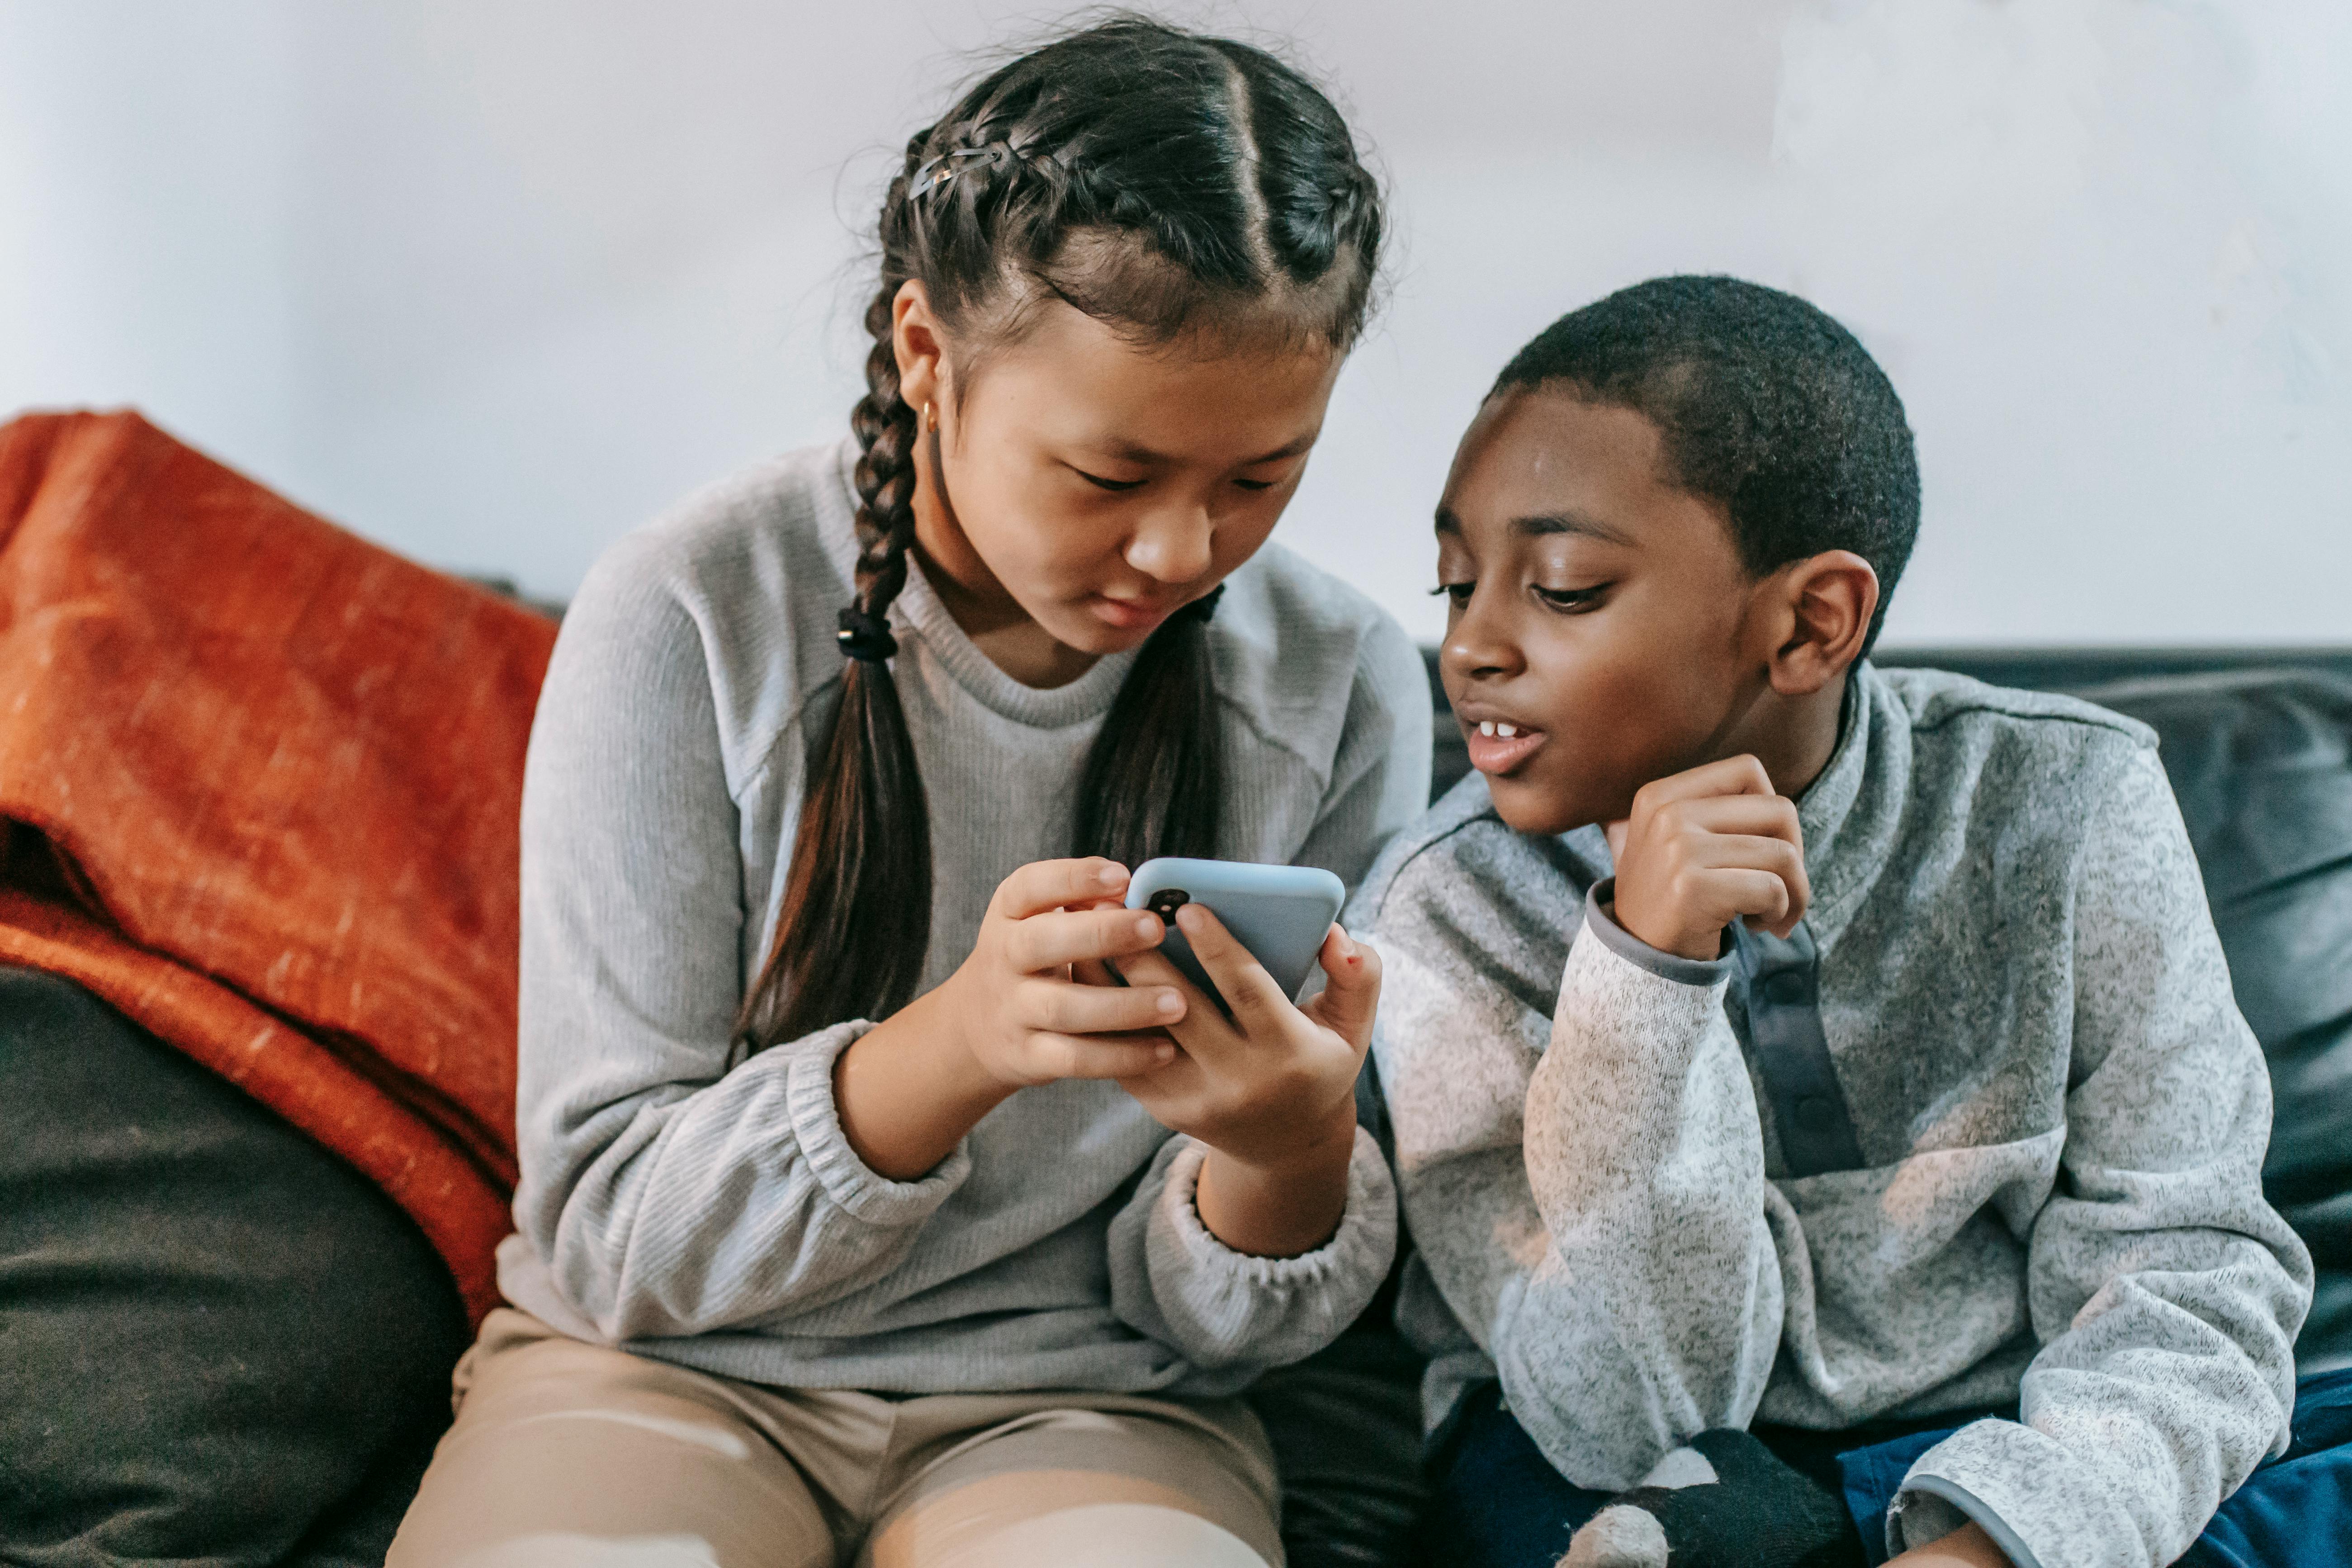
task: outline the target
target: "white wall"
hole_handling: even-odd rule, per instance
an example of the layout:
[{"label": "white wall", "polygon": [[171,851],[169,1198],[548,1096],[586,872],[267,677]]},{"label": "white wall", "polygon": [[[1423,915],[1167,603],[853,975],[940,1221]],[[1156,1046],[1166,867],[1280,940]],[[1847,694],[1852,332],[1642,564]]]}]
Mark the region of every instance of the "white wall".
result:
[{"label": "white wall", "polygon": [[[2352,642],[2352,8],[2336,0],[1268,0],[1171,11],[1298,38],[1391,173],[1401,235],[1388,312],[1352,365],[1285,537],[1372,591],[1420,634],[1436,628],[1425,521],[1456,434],[1507,353],[1564,309],[1657,271],[1723,268],[1807,293],[1849,322],[1890,368],[1921,437],[1927,521],[1889,634],[1904,641]],[[860,236],[893,149],[987,42],[1033,31],[1051,11],[984,0],[666,1],[0,0],[0,408],[131,403],[226,459],[398,550],[562,595],[603,545],[691,487],[755,456],[835,434],[857,389]]]}]

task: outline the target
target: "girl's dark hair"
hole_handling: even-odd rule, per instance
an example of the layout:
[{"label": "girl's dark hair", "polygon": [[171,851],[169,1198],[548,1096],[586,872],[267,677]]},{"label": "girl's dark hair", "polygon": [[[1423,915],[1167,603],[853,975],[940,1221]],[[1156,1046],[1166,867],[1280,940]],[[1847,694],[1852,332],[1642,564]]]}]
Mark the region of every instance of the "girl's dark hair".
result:
[{"label": "girl's dark hair", "polygon": [[[879,286],[866,311],[868,391],[851,415],[858,442],[855,600],[842,614],[845,664],[840,701],[806,790],[773,948],[740,1015],[739,1036],[752,1051],[852,1017],[881,1017],[910,999],[929,946],[931,882],[927,801],[889,665],[888,607],[905,583],[913,535],[919,414],[899,395],[892,305],[905,282],[918,279],[961,352],[959,394],[982,351],[1017,341],[1040,304],[1059,300],[1144,345],[1203,332],[1255,344],[1271,339],[1348,350],[1364,322],[1382,230],[1380,195],[1339,112],[1309,80],[1258,47],[1123,16],[1058,39],[990,73],[938,122],[912,137],[881,207]],[[1222,759],[1204,603],[1171,618],[1143,645],[1090,752],[1079,787],[1075,853],[1106,855],[1132,866],[1154,856],[1216,853]]]}]

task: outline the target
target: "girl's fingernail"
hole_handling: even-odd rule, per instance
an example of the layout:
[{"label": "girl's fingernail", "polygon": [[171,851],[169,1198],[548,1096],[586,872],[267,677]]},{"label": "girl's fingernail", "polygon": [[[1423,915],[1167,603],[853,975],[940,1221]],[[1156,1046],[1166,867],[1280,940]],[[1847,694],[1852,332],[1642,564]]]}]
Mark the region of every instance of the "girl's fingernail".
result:
[{"label": "girl's fingernail", "polygon": [[1104,886],[1114,886],[1125,880],[1126,875],[1124,868],[1116,864],[1107,864],[1098,870],[1098,879]]},{"label": "girl's fingernail", "polygon": [[1171,1045],[1162,1045],[1155,1048],[1155,1059],[1162,1064],[1171,1060],[1175,1053],[1175,1047]]},{"label": "girl's fingernail", "polygon": [[1159,995],[1156,1002],[1157,1011],[1163,1016],[1171,1017],[1181,1012],[1183,1005],[1181,997],[1174,991],[1163,991]]},{"label": "girl's fingernail", "polygon": [[1139,921],[1136,925],[1137,934],[1148,942],[1160,931],[1160,923],[1156,918],[1147,917]]}]

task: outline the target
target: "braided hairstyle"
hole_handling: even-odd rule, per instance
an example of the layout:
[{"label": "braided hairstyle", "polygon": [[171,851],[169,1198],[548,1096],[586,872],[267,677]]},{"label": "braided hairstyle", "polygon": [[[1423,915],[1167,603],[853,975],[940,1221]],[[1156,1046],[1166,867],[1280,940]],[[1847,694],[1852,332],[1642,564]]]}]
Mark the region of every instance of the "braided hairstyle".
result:
[{"label": "braided hairstyle", "polygon": [[[928,805],[891,670],[887,609],[905,583],[913,538],[919,415],[900,395],[892,307],[903,284],[919,279],[941,324],[973,349],[1015,342],[1038,306],[1058,300],[1148,345],[1205,331],[1260,348],[1270,341],[1347,351],[1362,330],[1383,227],[1379,192],[1337,110],[1305,77],[1258,47],[1122,16],[1066,37],[991,72],[938,122],[911,138],[880,212],[881,278],[864,321],[875,342],[851,426],[857,437],[855,598],[839,616],[845,667],[840,700],[805,795],[773,947],[738,1020],[740,1041],[752,1051],[852,1017],[882,1017],[911,998],[929,945],[931,879]],[[1144,643],[1091,749],[1082,777],[1074,854],[1102,854],[1133,866],[1156,855],[1213,856],[1219,836],[1220,733],[1206,626],[1213,595],[1171,617]]]}]

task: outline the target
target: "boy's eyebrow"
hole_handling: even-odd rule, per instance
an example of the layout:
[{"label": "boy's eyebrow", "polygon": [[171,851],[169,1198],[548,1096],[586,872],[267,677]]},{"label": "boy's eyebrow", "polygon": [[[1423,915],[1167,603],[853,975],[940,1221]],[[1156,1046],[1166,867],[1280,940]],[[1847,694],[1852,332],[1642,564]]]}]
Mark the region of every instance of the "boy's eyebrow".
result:
[{"label": "boy's eyebrow", "polygon": [[1521,517],[1514,520],[1510,527],[1523,535],[1576,534],[1592,538],[1601,542],[1630,548],[1635,542],[1628,532],[1608,522],[1575,511]]},{"label": "boy's eyebrow", "polygon": [[[1515,519],[1509,525],[1514,531],[1528,536],[1578,534],[1631,549],[1634,542],[1630,534],[1613,525],[1579,513],[1566,512],[1527,516]],[[1449,509],[1442,507],[1435,511],[1435,532],[1458,536],[1464,531],[1458,516]]]}]

